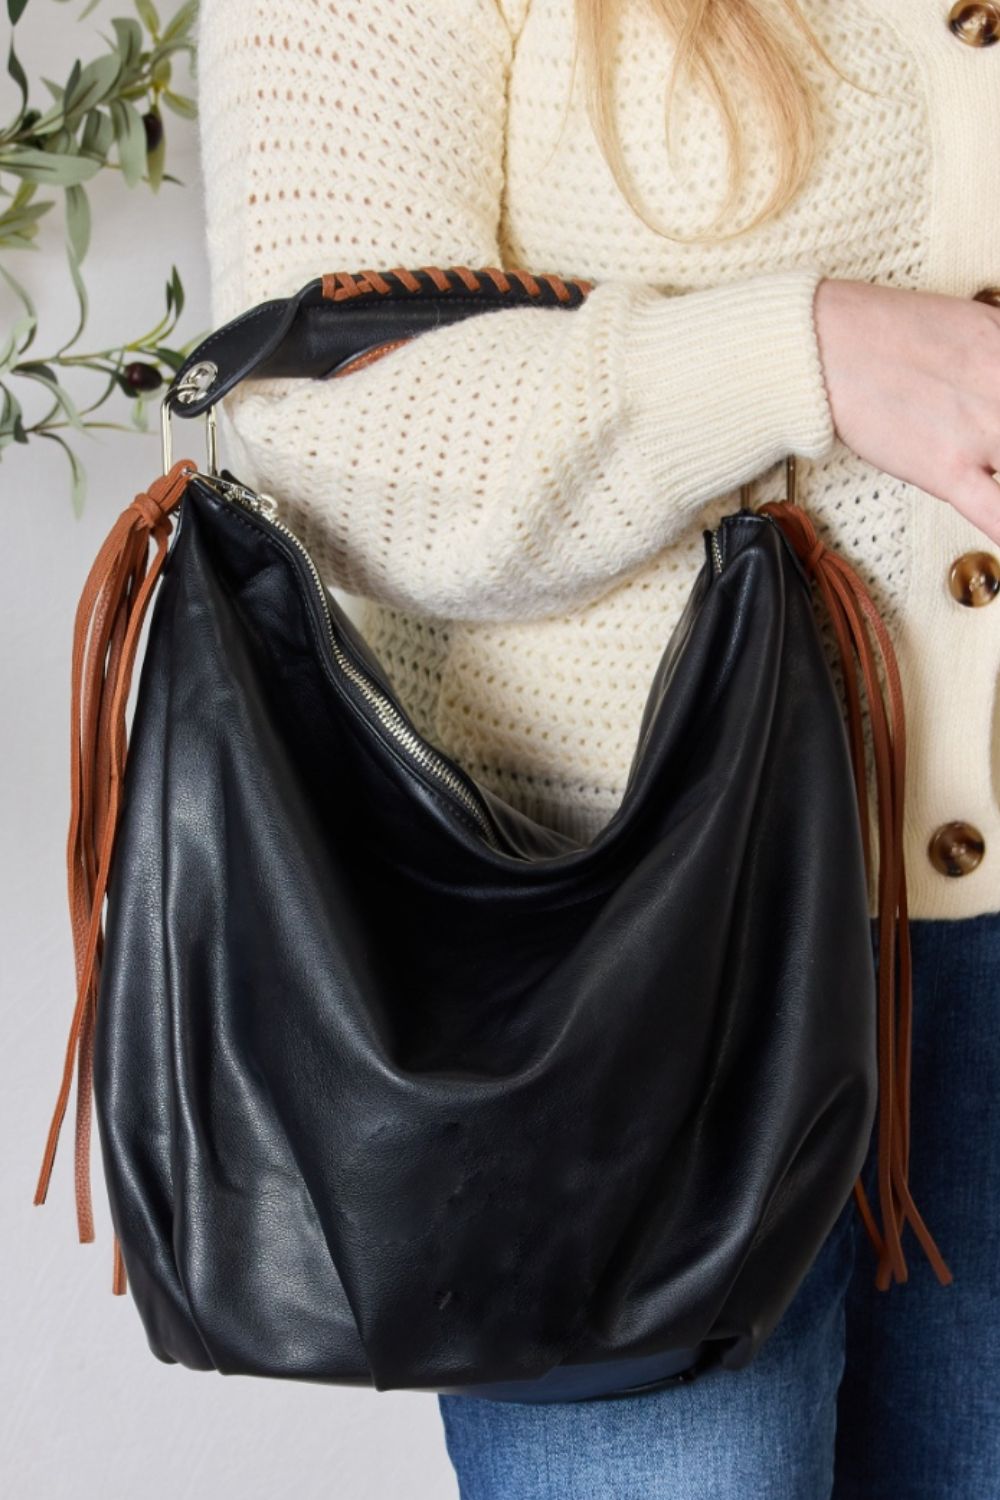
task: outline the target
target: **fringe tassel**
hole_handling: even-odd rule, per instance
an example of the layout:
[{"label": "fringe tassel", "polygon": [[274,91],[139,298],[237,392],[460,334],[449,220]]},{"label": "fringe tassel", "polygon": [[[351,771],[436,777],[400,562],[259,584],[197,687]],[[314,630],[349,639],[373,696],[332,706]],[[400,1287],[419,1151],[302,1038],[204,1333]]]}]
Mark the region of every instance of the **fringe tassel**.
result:
[{"label": "fringe tassel", "polygon": [[[852,765],[861,818],[865,867],[870,877],[869,817],[863,728],[853,652],[863,676],[872,730],[876,777],[879,851],[878,898],[879,938],[877,1051],[879,1084],[877,1177],[881,1227],[877,1224],[859,1175],[854,1185],[855,1200],[877,1255],[876,1286],[882,1290],[909,1277],[900,1236],[909,1221],[941,1285],[954,1279],[915,1204],[908,1186],[910,1143],[910,1065],[912,1022],[912,974],[902,830],[906,748],[903,696],[896,657],[888,631],[865,584],[843,557],[824,546],[808,514],[794,501],[782,500],[760,504],[756,512],[768,515],[776,522],[819,587],[835,630],[847,696]],[[888,712],[877,672],[880,659],[888,688]],[[879,650],[877,658],[864,628],[867,619]]]},{"label": "fringe tassel", "polygon": [[[165,557],[172,524],[170,517],[198,466],[190,459],[180,459],[127,507],[109,533],[90,570],[76,611],[71,668],[71,810],[67,846],[68,900],[74,948],[77,992],[61,1081],[33,1202],[37,1205],[45,1201],[75,1066],[77,1074],[74,1173],[79,1240],[87,1243],[95,1238],[90,1181],[90,1159],[94,1025],[103,945],[103,909],[119,812],[122,780],[127,752],[126,711],[139,633]],[[125,1269],[117,1234],[114,1239],[112,1292],[122,1295],[126,1289]],[[150,539],[157,545],[151,563],[148,556]]]}]

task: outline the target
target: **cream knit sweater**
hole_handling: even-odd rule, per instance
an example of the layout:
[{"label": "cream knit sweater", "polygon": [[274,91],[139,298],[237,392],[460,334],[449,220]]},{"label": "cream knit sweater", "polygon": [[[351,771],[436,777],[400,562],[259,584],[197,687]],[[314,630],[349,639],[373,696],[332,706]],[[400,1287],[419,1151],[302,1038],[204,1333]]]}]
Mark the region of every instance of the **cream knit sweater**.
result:
[{"label": "cream knit sweater", "polygon": [[[340,381],[243,384],[224,401],[222,460],[245,480],[274,493],[331,586],[341,589],[420,731],[484,784],[538,818],[589,839],[618,806],[654,671],[703,559],[702,530],[738,504],[738,484],[755,477],[754,504],[782,493],[784,454],[799,455],[800,501],[870,587],[896,644],[907,707],[906,855],[911,917],[958,917],[1000,909],[1000,603],[965,608],[948,591],[948,567],[960,553],[997,548],[949,505],[860,461],[834,433],[813,318],[814,285],[823,274],[968,296],[1000,279],[1000,175],[987,165],[1000,136],[1000,49],[967,46],[948,30],[949,0],[806,0],[806,11],[841,68],[875,93],[858,92],[809,61],[829,108],[819,168],[781,220],[720,246],[678,245],[648,229],[620,197],[586,120],[581,68],[572,81],[573,0],[201,0],[199,83],[207,240],[215,323],[324,272],[427,265],[512,266],[591,279],[596,285],[580,309],[511,308],[432,331]],[[674,164],[662,145],[667,43],[638,3],[620,30],[619,97],[625,155],[644,204],[685,232],[709,222],[724,179],[724,150],[711,106],[690,91],[679,97]],[[952,819],[973,823],[986,842],[980,865],[959,878],[938,872],[927,853],[930,835]],[[740,215],[762,202],[770,181],[762,134]]]}]

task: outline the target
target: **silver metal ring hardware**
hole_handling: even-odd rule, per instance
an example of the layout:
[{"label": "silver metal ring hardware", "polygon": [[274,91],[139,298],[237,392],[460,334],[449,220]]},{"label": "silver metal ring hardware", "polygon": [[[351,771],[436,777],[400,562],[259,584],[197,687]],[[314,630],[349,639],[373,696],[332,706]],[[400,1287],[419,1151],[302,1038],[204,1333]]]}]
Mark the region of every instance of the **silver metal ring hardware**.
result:
[{"label": "silver metal ring hardware", "polygon": [[[168,472],[172,461],[171,414],[174,404],[187,405],[211,389],[218,375],[218,366],[210,361],[201,361],[186,372],[182,379],[169,387],[161,403],[161,454],[164,473]],[[207,471],[210,475],[217,475],[217,428],[214,404],[204,412],[206,433]]]}]

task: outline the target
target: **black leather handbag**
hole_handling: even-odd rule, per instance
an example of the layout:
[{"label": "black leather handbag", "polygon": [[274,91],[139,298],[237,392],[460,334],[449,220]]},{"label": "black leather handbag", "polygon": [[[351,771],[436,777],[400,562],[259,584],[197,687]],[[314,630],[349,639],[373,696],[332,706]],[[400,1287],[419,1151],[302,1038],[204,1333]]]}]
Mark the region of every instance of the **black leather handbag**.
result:
[{"label": "black leather handbag", "polygon": [[[94,1238],[88,1173],[92,1089],[115,1237],[113,1290],[131,1288],[153,1354],[197,1370],[529,1400],[624,1395],[747,1365],[775,1326],[853,1190],[874,1245],[877,1286],[907,1277],[900,1235],[908,1221],[942,1283],[951,1277],[908,1192],[909,946],[900,833],[905,754],[901,691],[891,644],[863,582],[821,539],[794,497],[735,509],[704,535],[704,560],[651,685],[621,806],[591,842],[582,844],[504,802],[415,729],[384,671],[271,501],[216,464],[213,405],[239,381],[267,376],[338,378],[455,319],[530,304],[569,317],[593,284],[513,270],[426,267],[317,276],[295,295],[259,304],[205,338],[175,375],[164,402],[164,473],[123,512],[92,567],[77,613],[73,661],[72,814],[67,861],[79,991],[35,1202],[43,1202],[75,1068],[79,1238]],[[878,965],[868,915],[869,848],[859,670],[871,721],[878,800]],[[170,459],[170,416],[209,418],[209,459]],[[845,674],[842,693],[824,651],[811,583],[832,617]],[[858,1176],[877,1116],[879,1223]],[[129,732],[125,712],[141,627],[153,600]]]}]

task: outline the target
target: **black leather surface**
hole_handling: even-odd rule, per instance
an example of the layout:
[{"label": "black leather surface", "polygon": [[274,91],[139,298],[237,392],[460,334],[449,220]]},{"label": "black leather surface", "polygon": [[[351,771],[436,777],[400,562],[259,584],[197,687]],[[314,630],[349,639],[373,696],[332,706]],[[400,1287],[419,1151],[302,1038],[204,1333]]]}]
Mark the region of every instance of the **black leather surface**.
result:
[{"label": "black leather surface", "polygon": [[[863,1158],[875,1110],[875,990],[860,831],[844,724],[799,561],[770,518],[739,511],[722,521],[725,568],[715,575],[707,555],[651,688],[627,791],[617,814],[588,847],[542,827],[481,788],[498,847],[491,847],[459,804],[392,741],[331,657],[322,602],[296,549],[264,519],[218,497],[196,478],[187,491],[152,615],[136,704],[111,881],[95,1043],[95,1094],[105,1175],[131,1288],[154,1354],[196,1369],[393,1388],[448,1390],[542,1376],[554,1368],[697,1347],[705,1363],[746,1364],[781,1315],[845,1201]],[[338,638],[374,678],[379,669],[332,595],[326,599]]]},{"label": "black leather surface", "polygon": [[355,355],[385,341],[414,335],[474,315],[513,306],[538,306],[568,311],[581,304],[586,295],[577,282],[566,282],[567,301],[560,300],[548,282],[540,278],[532,292],[514,277],[502,292],[484,275],[477,290],[469,290],[450,268],[443,269],[449,286],[443,291],[423,268],[410,272],[418,287],[412,292],[391,271],[383,274],[393,290],[385,294],[372,293],[336,302],[324,298],[322,277],[313,278],[294,295],[260,302],[207,335],[186,358],[171,380],[171,392],[194,366],[209,360],[219,368],[213,385],[187,402],[171,405],[177,416],[189,418],[202,414],[240,381],[281,377],[325,379]]}]

